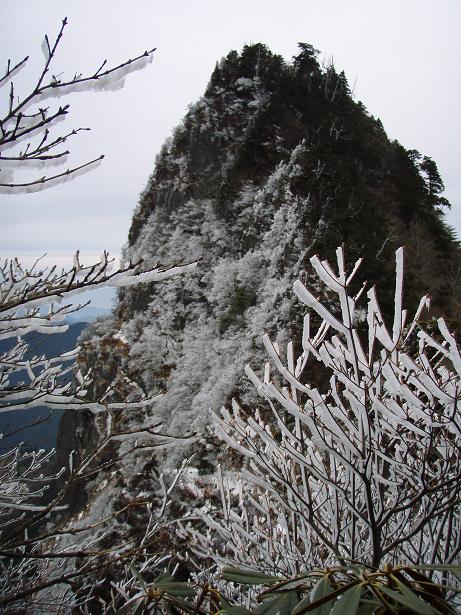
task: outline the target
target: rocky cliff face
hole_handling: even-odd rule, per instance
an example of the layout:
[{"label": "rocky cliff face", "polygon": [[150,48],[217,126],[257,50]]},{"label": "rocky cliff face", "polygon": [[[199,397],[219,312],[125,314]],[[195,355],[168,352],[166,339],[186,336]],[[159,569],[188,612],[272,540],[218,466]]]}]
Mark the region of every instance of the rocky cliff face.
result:
[{"label": "rocky cliff face", "polygon": [[[366,257],[361,280],[377,283],[385,310],[393,283],[393,252],[401,243],[408,246],[407,303],[411,308],[423,290],[430,289],[436,306],[444,304],[445,312],[453,301],[446,273],[459,251],[452,233],[443,220],[442,207],[448,204],[440,195],[443,186],[433,161],[388,139],[380,121],[370,116],[361,102],[354,101],[344,75],[331,67],[321,68],[311,45],[301,44],[299,53],[289,64],[260,44],[245,47],[240,55],[233,51],[216,66],[204,96],[192,106],[181,124],[164,145],[134,214],[124,258],[168,265],[198,261],[196,272],[158,285],[132,288],[121,293],[113,319],[105,323],[104,346],[111,335],[125,347],[120,367],[149,392],[165,392],[153,411],[171,433],[206,432],[210,408],[217,410],[235,395],[247,407],[258,403],[242,372],[247,361],[260,366],[263,359],[260,337],[267,331],[279,342],[296,336],[303,319],[290,289],[295,280],[309,278],[309,257],[315,253],[330,259],[339,244],[346,244],[349,262]],[[86,339],[87,353],[98,353],[102,338],[96,329]],[[206,452],[201,452],[201,463],[206,464]]]}]

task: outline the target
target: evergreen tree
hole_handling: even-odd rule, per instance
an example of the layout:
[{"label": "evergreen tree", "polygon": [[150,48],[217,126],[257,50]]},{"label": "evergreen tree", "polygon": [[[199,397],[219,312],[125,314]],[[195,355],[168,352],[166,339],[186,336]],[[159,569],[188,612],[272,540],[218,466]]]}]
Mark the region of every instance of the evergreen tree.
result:
[{"label": "evergreen tree", "polygon": [[419,165],[420,170],[424,173],[425,182],[430,198],[430,204],[433,205],[444,207],[451,209],[451,205],[447,199],[440,196],[440,193],[444,191],[445,188],[436,164],[429,156],[425,156]]}]

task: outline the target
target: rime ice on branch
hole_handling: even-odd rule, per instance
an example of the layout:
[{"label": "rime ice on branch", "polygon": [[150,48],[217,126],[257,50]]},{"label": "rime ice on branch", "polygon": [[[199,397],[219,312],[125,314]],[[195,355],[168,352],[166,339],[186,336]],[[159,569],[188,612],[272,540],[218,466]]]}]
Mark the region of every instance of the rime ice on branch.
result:
[{"label": "rime ice on branch", "polygon": [[[80,128],[56,135],[51,132],[54,126],[70,113],[70,104],[60,105],[53,108],[46,106],[46,101],[82,91],[107,91],[121,89],[128,74],[143,68],[152,61],[155,49],[145,52],[114,67],[107,68],[107,60],[103,61],[94,73],[88,75],[76,74],[71,78],[51,74],[52,62],[55,57],[67,23],[67,17],[62,23],[59,33],[52,43],[46,34],[42,44],[45,63],[43,69],[31,91],[20,98],[16,93],[13,78],[27,64],[28,56],[14,65],[8,60],[4,74],[0,78],[0,94],[9,97],[6,112],[0,119],[0,193],[36,192],[73,178],[93,168],[100,163],[104,156],[46,175],[29,177],[36,168],[45,169],[66,164],[69,153],[66,141],[81,131],[90,129]],[[14,172],[19,170],[25,171],[30,175],[24,180],[15,180]]]}]

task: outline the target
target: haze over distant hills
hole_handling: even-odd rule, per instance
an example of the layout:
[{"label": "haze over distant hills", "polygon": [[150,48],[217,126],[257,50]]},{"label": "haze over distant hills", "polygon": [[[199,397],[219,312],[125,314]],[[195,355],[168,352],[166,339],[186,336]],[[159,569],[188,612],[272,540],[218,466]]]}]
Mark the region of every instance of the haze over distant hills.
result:
[{"label": "haze over distant hills", "polygon": [[100,317],[107,316],[110,314],[110,309],[101,307],[94,307],[90,305],[83,308],[77,312],[69,314],[66,318],[66,321],[70,323],[89,323],[95,320]]}]

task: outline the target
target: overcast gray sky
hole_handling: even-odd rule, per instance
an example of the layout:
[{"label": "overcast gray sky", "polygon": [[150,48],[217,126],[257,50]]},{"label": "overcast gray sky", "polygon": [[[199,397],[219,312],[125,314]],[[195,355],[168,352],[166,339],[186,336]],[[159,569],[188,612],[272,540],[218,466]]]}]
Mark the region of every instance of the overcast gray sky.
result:
[{"label": "overcast gray sky", "polygon": [[[106,249],[117,256],[126,239],[133,209],[151,171],[160,147],[192,103],[203,93],[216,61],[233,49],[240,50],[245,43],[263,42],[287,59],[295,54],[299,40],[319,48],[325,61],[333,58],[337,70],[344,70],[356,95],[374,116],[380,117],[390,137],[436,160],[454,209],[447,218],[461,236],[461,180],[459,176],[461,120],[460,103],[461,86],[460,51],[461,2],[457,0],[283,0],[235,0],[228,2],[205,0],[96,0],[2,0],[0,4],[0,66],[30,54],[30,65],[16,82],[25,91],[44,61],[40,47],[44,34],[55,36],[65,15],[69,21],[54,72],[93,72],[105,58],[114,65],[151,47],[158,47],[152,65],[128,77],[123,91],[74,94],[63,100],[71,104],[71,112],[63,125],[70,129],[88,125],[93,131],[78,134],[70,144],[75,165],[104,153],[107,157],[98,169],[76,180],[39,193],[1,197],[0,256],[16,256],[28,260],[47,252],[51,261],[64,263],[78,247],[89,262]],[[0,90],[0,105],[4,105],[9,92]]]}]

